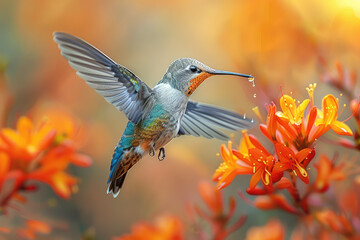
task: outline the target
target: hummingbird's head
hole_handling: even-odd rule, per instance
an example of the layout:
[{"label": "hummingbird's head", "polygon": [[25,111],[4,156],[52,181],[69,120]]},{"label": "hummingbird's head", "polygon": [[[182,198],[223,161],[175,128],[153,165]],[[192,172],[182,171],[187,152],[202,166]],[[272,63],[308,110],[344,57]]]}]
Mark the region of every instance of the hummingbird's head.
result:
[{"label": "hummingbird's head", "polygon": [[168,83],[174,88],[184,93],[185,95],[190,96],[201,83],[206,79],[214,75],[234,75],[253,79],[252,75],[247,75],[238,73],[223,71],[216,70],[211,68],[200,62],[194,59],[188,58],[182,58],[176,60],[172,63],[170,65],[162,80],[158,83]]}]

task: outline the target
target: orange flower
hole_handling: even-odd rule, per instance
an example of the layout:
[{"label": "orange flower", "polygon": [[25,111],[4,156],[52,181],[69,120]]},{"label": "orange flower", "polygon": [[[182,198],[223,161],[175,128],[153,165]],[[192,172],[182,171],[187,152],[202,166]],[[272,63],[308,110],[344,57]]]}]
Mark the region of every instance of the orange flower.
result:
[{"label": "orange flower", "polygon": [[5,191],[9,194],[1,200],[0,206],[6,206],[8,202],[11,198],[21,198],[17,191],[30,191],[37,187],[33,184],[31,187],[25,186],[28,180],[37,180],[49,184],[58,195],[64,198],[69,198],[79,180],[65,172],[70,163],[82,167],[87,167],[91,165],[91,159],[85,155],[77,153],[74,142],[65,138],[68,136],[61,133],[61,138],[57,138],[57,132],[55,129],[54,121],[49,120],[41,122],[40,127],[35,128],[33,123],[28,117],[20,117],[17,123],[17,129],[15,130],[9,128],[1,129],[0,134],[0,187],[4,190],[4,184],[9,179],[13,179],[16,183],[11,185],[12,189]]},{"label": "orange flower", "polygon": [[270,210],[279,208],[284,210],[290,213],[297,214],[299,214],[299,212],[295,207],[291,205],[283,195],[277,194],[270,194],[268,195],[260,196],[255,199],[253,205],[258,208],[264,210]]},{"label": "orange flower", "polygon": [[239,164],[237,163],[241,163],[232,153],[232,145],[230,141],[228,143],[228,148],[224,145],[225,144],[221,145],[221,156],[224,161],[217,169],[213,177],[213,180],[218,182],[217,186],[218,190],[219,190],[227,186],[232,182],[236,175],[241,174],[251,174],[252,172],[252,166],[251,166],[247,164]]},{"label": "orange flower", "polygon": [[27,239],[36,239],[36,234],[39,233],[44,234],[48,234],[51,232],[51,228],[47,223],[40,221],[32,220],[28,220],[26,224],[27,224],[27,228],[25,229],[19,229],[19,231],[18,231],[20,236]]},{"label": "orange flower", "polygon": [[135,224],[132,228],[132,233],[123,235],[123,236],[111,238],[113,240],[160,240],[158,239],[165,240],[181,240],[185,239],[184,236],[184,227],[182,222],[178,218],[170,216],[161,216],[156,219],[154,224],[143,223],[139,223]]},{"label": "orange flower", "polygon": [[220,191],[216,190],[212,185],[207,182],[200,182],[198,185],[198,191],[204,202],[214,215],[218,215],[222,214],[224,206],[223,205],[223,197]]},{"label": "orange flower", "polygon": [[335,181],[343,180],[347,177],[346,176],[342,169],[343,166],[334,166],[334,164],[326,155],[322,155],[320,158],[319,163],[314,165],[317,169],[318,175],[317,173],[317,178],[314,184],[315,188],[319,191],[323,192],[327,190],[329,186],[331,180],[337,180]]},{"label": "orange flower", "polygon": [[330,228],[335,232],[350,236],[354,233],[354,230],[351,224],[345,215],[338,215],[333,212],[334,211],[328,210],[322,210],[324,211],[317,212],[315,215],[316,219],[322,224]]},{"label": "orange flower", "polygon": [[268,221],[266,225],[261,227],[253,227],[247,231],[246,236],[246,240],[281,240],[285,239],[285,230],[283,226],[278,220],[274,219]]},{"label": "orange flower", "polygon": [[272,104],[267,106],[268,113],[266,121],[266,126],[262,124],[261,126],[260,124],[260,129],[265,136],[272,141],[276,141],[277,140],[276,133],[278,127],[277,126],[278,121],[276,113],[276,108],[275,104]]},{"label": "orange flower", "polygon": [[[318,110],[313,101],[314,96],[313,95],[316,84],[310,84],[307,89],[310,99],[305,99],[302,103],[297,106],[294,99],[288,95],[283,95],[280,99],[280,104],[282,111],[278,111],[274,114],[276,108],[274,104],[267,106],[268,113],[266,125],[260,125],[260,129],[265,136],[273,142],[281,143],[295,148],[299,151],[305,148],[311,147],[314,142],[331,128],[338,134],[345,135],[352,135],[352,132],[346,124],[337,120],[338,110],[338,100],[332,95],[328,95],[323,98],[323,111]],[[310,101],[312,106],[310,111],[307,116],[304,113]],[[351,147],[355,146],[351,143]]]},{"label": "orange flower", "polygon": [[305,131],[304,113],[310,101],[309,99],[304,100],[299,106],[296,106],[295,100],[291,96],[287,95],[283,95],[280,99],[280,104],[282,111],[277,111],[276,113],[276,108],[275,104],[270,105],[267,107],[268,113],[266,125],[260,125],[260,129],[265,136],[273,142],[278,142],[289,145],[293,145],[295,148],[300,150],[307,147],[313,143],[308,141],[308,136],[316,117],[316,111],[311,111],[311,118],[308,119],[307,123],[308,132]]},{"label": "orange flower", "polygon": [[357,184],[353,185],[340,195],[339,198],[338,203],[342,213],[343,213],[348,216],[350,216],[350,218],[354,226],[356,226],[358,232],[360,232],[360,227],[358,224],[360,221],[360,186],[357,182]]},{"label": "orange flower", "polygon": [[78,182],[78,179],[64,172],[70,163],[79,166],[83,167],[87,167],[91,165],[91,159],[85,155],[78,154],[72,144],[65,143],[54,148],[47,152],[44,156],[40,161],[41,164],[39,168],[31,173],[28,174],[28,179],[34,179],[48,183],[54,190],[58,195],[64,198],[69,198],[71,194],[73,186]]},{"label": "orange flower", "polygon": [[57,131],[55,142],[60,142],[66,139],[76,141],[77,145],[79,141],[83,141],[81,134],[81,130],[80,126],[79,121],[72,113],[62,106],[55,104],[48,105],[44,106],[39,104],[35,106],[35,108],[32,112],[35,122],[41,122],[47,125],[51,128]]},{"label": "orange flower", "polygon": [[270,188],[272,187],[272,182],[271,171],[275,161],[275,158],[266,151],[261,150],[257,148],[252,148],[248,150],[249,152],[249,156],[248,158],[243,155],[235,150],[233,152],[235,156],[239,158],[239,160],[247,164],[252,167],[252,173],[253,175],[250,181],[249,186],[250,190],[255,188],[255,187],[261,179],[262,182],[265,187]]},{"label": "orange flower", "polygon": [[277,112],[276,115],[280,118],[288,121],[292,124],[298,125],[302,124],[303,115],[306,108],[310,101],[309,99],[304,100],[297,108],[295,101],[292,97],[287,95],[283,95],[280,99],[280,105],[283,112]]},{"label": "orange flower", "polygon": [[243,174],[251,174],[252,176],[249,185],[249,191],[251,192],[256,186],[260,180],[261,180],[265,188],[271,191],[273,181],[278,181],[282,176],[283,169],[277,168],[273,175],[273,169],[275,165],[275,158],[253,137],[251,137],[243,130],[243,138],[239,150],[235,150],[231,149],[231,143],[230,141],[227,149],[223,144],[221,147],[221,155],[224,161],[216,171],[213,177],[213,181],[218,181],[217,189],[221,189],[227,186],[232,182],[236,175]]},{"label": "orange flower", "polygon": [[[43,123],[36,131],[32,122],[29,118],[22,116],[24,117],[20,117],[17,123],[17,130],[15,130],[8,128],[1,129],[0,136],[7,147],[5,151],[7,151],[10,157],[16,159],[21,159],[26,162],[28,162],[35,158],[38,154],[51,145],[56,135],[56,131],[52,129],[47,125]],[[23,167],[26,163],[19,162],[19,167]]]},{"label": "orange flower", "polygon": [[201,182],[198,186],[198,190],[202,198],[210,212],[208,213],[204,211],[196,205],[194,206],[196,211],[197,215],[210,223],[213,231],[213,235],[212,239],[220,240],[226,238],[230,234],[238,229],[244,224],[246,220],[246,216],[241,216],[232,226],[228,226],[235,212],[236,202],[234,197],[229,197],[229,209],[226,214],[223,202],[223,194],[219,191],[208,182]]},{"label": "orange flower", "polygon": [[324,97],[322,101],[322,111],[318,111],[320,116],[320,118],[316,120],[316,125],[322,128],[322,132],[328,131],[331,127],[337,134],[342,135],[347,135],[351,136],[353,134],[351,130],[345,123],[338,121],[337,121],[339,105],[338,107],[338,99],[333,96],[334,95],[329,94]]},{"label": "orange flower", "polygon": [[283,168],[284,170],[289,169],[291,169],[295,174],[297,176],[305,183],[309,183],[309,177],[307,172],[305,168],[315,155],[315,151],[314,149],[306,148],[302,150],[295,154],[289,147],[285,146],[282,144],[276,143],[275,145],[276,151],[280,161],[279,168]]}]

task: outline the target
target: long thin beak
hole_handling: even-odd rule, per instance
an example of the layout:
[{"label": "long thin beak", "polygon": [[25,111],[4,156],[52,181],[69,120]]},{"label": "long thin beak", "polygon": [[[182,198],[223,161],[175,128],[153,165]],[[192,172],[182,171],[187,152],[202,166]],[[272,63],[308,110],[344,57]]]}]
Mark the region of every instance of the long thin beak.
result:
[{"label": "long thin beak", "polygon": [[210,73],[210,74],[217,75],[232,75],[248,78],[249,80],[249,78],[253,79],[254,78],[253,76],[244,74],[231,72],[225,71],[216,70],[211,72]]}]

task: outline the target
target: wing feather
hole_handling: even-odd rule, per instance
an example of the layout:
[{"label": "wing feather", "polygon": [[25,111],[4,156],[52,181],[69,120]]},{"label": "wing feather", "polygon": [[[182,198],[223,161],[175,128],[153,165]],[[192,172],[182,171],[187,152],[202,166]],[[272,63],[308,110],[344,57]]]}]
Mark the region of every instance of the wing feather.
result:
[{"label": "wing feather", "polygon": [[249,129],[254,125],[253,121],[243,116],[233,112],[220,108],[195,102],[189,101],[184,115],[181,121],[180,129],[178,135],[186,135],[201,136],[207,138],[216,138],[222,140],[227,140],[229,139],[227,135],[218,129],[221,129],[233,131]]},{"label": "wing feather", "polygon": [[127,68],[118,64],[94,47],[86,42],[72,35],[64,33],[57,32],[53,34],[55,42],[58,43],[62,55],[68,60],[71,67],[77,71],[77,75],[86,81],[87,84],[94,89],[105,98],[105,100],[114,105],[119,110],[124,112],[130,121],[136,124],[141,120],[144,113],[150,106],[154,102],[152,90]]}]

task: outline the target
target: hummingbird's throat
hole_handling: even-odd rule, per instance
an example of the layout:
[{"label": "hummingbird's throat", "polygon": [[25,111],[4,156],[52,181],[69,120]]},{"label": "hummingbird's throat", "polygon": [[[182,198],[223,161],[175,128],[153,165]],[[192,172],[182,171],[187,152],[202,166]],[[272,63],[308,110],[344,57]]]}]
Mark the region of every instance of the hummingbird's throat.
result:
[{"label": "hummingbird's throat", "polygon": [[201,83],[206,79],[211,76],[213,75],[206,72],[203,72],[191,80],[190,81],[190,85],[187,90],[186,92],[187,96],[190,96]]}]

